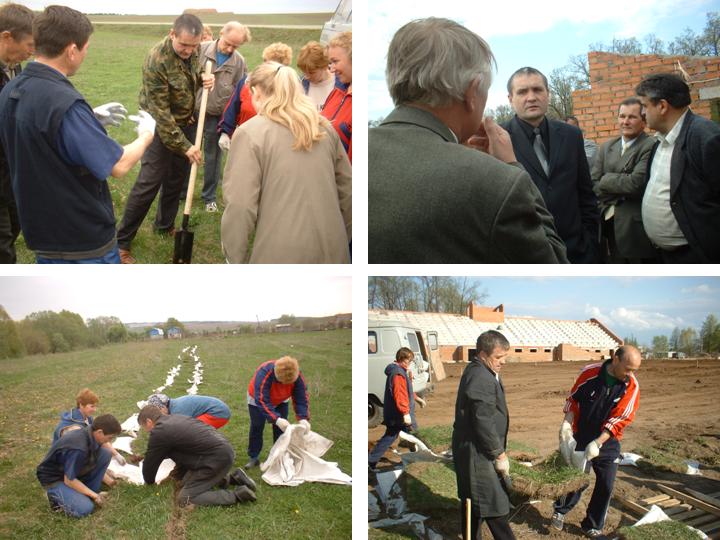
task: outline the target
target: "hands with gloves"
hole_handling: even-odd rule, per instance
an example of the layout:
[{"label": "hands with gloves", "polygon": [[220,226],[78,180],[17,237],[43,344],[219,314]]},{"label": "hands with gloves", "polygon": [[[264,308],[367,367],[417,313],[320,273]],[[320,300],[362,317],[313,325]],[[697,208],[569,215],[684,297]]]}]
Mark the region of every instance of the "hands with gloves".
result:
[{"label": "hands with gloves", "polygon": [[225,151],[229,151],[231,140],[227,133],[222,133],[219,138],[218,145],[221,150]]},{"label": "hands with gloves", "polygon": [[104,127],[111,126],[120,126],[121,122],[126,118],[127,111],[121,103],[116,102],[112,102],[96,107],[93,111],[96,118]]},{"label": "hands with gloves", "polygon": [[124,457],[119,453],[115,453],[113,456],[113,457],[117,462],[119,464],[124,467],[127,463]]},{"label": "hands with gloves", "polygon": [[584,457],[588,462],[595,458],[599,455],[602,444],[598,443],[596,439],[587,444],[585,451]]},{"label": "hands with gloves", "polygon": [[275,424],[280,430],[284,432],[290,424],[289,421],[281,417],[280,417],[276,420]]},{"label": "hands with gloves", "polygon": [[505,452],[504,452],[495,459],[494,464],[495,470],[502,475],[505,476],[509,475],[510,467],[509,460]]},{"label": "hands with gloves", "polygon": [[130,120],[137,123],[138,125],[136,129],[139,137],[145,133],[148,133],[152,136],[154,136],[156,124],[156,122],[150,114],[145,111],[140,110],[137,115],[133,115],[129,117]]},{"label": "hands with gloves", "polygon": [[425,400],[422,398],[418,396],[415,397],[415,401],[420,407],[421,408],[425,408],[427,404]]},{"label": "hands with gloves", "polygon": [[302,419],[297,423],[300,425],[306,428],[306,433],[311,431],[311,426],[308,420],[306,419]]},{"label": "hands with gloves", "polygon": [[559,451],[563,459],[567,465],[572,465],[572,456],[576,443],[573,437],[572,425],[566,418],[562,423],[559,433]]},{"label": "hands with gloves", "polygon": [[411,414],[406,414],[404,415],[403,416],[403,422],[405,426],[411,426],[412,424]]}]

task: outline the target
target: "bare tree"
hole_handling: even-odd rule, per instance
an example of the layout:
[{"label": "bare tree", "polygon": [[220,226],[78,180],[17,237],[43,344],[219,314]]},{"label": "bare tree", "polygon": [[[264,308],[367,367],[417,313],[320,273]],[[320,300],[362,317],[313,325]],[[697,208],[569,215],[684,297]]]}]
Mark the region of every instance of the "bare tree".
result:
[{"label": "bare tree", "polygon": [[571,72],[571,68],[566,67],[554,69],[550,74],[548,79],[550,92],[549,115],[563,120],[566,117],[573,114],[573,108],[572,93],[576,90],[578,85],[577,80]]},{"label": "bare tree", "polygon": [[486,115],[492,116],[496,123],[500,124],[504,124],[510,121],[513,117],[515,113],[510,105],[504,104],[498,106],[494,109],[490,109],[486,110]]},{"label": "bare tree", "polygon": [[720,56],[720,12],[711,12],[707,13],[707,19],[706,26],[703,33],[703,37],[706,43],[707,53],[714,56]]},{"label": "bare tree", "polygon": [[669,54],[680,55],[695,56],[708,54],[709,49],[703,35],[699,35],[689,28],[685,28],[683,34],[675,38],[675,39],[669,46]]},{"label": "bare tree", "polygon": [[585,88],[589,88],[590,84],[590,73],[589,69],[588,58],[586,54],[582,54],[578,55],[574,55],[570,56],[568,66],[570,74],[576,78],[578,89]]},{"label": "bare tree", "polygon": [[654,54],[661,55],[665,54],[665,47],[664,42],[655,35],[651,33],[645,36],[644,40],[645,44],[645,54]]},{"label": "bare tree", "polygon": [[463,314],[468,303],[473,302],[483,302],[487,297],[487,293],[480,290],[480,284],[475,278],[467,278],[440,276],[419,276],[415,277],[371,277],[368,281],[368,308],[451,313]]}]

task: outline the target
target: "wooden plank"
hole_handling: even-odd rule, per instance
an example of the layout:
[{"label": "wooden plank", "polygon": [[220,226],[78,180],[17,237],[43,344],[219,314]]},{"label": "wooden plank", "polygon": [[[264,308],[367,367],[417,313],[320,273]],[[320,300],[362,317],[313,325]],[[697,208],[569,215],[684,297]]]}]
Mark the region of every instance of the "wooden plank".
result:
[{"label": "wooden plank", "polygon": [[641,502],[646,505],[650,505],[655,504],[662,501],[668,500],[672,497],[666,494],[661,494],[655,496],[643,499],[639,502]]},{"label": "wooden plank", "polygon": [[673,498],[657,503],[658,506],[664,509],[665,508],[669,508],[681,504],[681,501],[677,499]]},{"label": "wooden plank", "polygon": [[646,514],[649,510],[649,509],[641,505],[629,500],[619,496],[615,496],[615,499],[619,501],[623,505],[637,514],[642,515]]},{"label": "wooden plank", "polygon": [[698,491],[688,488],[684,488],[687,492],[698,499],[703,501],[716,507],[720,508],[720,500],[710,495],[702,493]]},{"label": "wooden plank", "polygon": [[684,521],[685,524],[693,527],[697,527],[704,524],[710,523],[714,521],[716,517],[710,514],[705,514],[705,515],[697,517],[693,519]]},{"label": "wooden plank", "polygon": [[718,497],[720,497],[720,491],[716,492],[715,492],[708,494],[709,496],[717,498]]},{"label": "wooden plank", "polygon": [[671,516],[685,512],[687,512],[693,508],[687,503],[683,503],[676,506],[670,507],[672,508],[663,509],[666,515]]},{"label": "wooden plank", "polygon": [[672,519],[679,521],[683,521],[689,519],[702,515],[706,512],[700,509],[694,509],[688,511],[673,515]]},{"label": "wooden plank", "polygon": [[693,506],[706,511],[717,516],[720,516],[720,508],[716,507],[688,494],[676,490],[667,486],[661,484],[657,484],[658,489],[685,502],[692,504]]},{"label": "wooden plank", "polygon": [[720,519],[715,521],[708,524],[697,527],[698,528],[702,531],[706,533],[707,533],[716,529],[720,529]]}]

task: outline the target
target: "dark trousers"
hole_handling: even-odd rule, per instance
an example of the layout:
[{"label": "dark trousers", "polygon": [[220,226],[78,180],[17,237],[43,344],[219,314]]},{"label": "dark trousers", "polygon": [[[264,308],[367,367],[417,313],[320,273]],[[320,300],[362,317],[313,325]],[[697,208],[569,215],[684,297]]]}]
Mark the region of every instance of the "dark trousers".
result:
[{"label": "dark trousers", "polygon": [[[587,510],[586,516],[581,523],[581,527],[586,530],[591,529],[603,530],[618,467],[616,460],[620,454],[620,443],[615,439],[610,439],[601,448],[600,455],[591,462],[596,478],[595,484]],[[580,489],[560,497],[554,504],[554,510],[564,515],[572,509],[579,501],[583,493],[588,486],[584,486]]]},{"label": "dark trousers", "polygon": [[398,436],[401,430],[401,427],[391,426],[387,426],[384,434],[370,453],[368,457],[368,461],[369,465],[374,466],[391,446]]},{"label": "dark trousers", "polygon": [[217,125],[221,116],[216,116],[206,115],[204,130],[204,180],[202,192],[202,198],[205,204],[216,201],[216,193],[220,178],[223,152],[218,145],[219,139],[219,135],[217,131]]},{"label": "dark trousers", "polygon": [[509,524],[507,516],[489,517],[483,518],[473,507],[471,511],[471,524],[470,539],[466,538],[466,527],[467,529],[465,502],[461,502],[461,515],[463,540],[478,540],[482,540],[482,533],[481,526],[484,519],[495,540],[515,540],[515,536]]},{"label": "dark trousers", "polygon": [[213,455],[200,458],[198,468],[186,471],[182,480],[182,487],[177,496],[178,504],[183,507],[189,503],[204,506],[227,505],[235,504],[237,500],[233,491],[222,489],[213,489],[225,479],[233,464],[235,457],[233,450],[229,443]]},{"label": "dark trousers", "polygon": [[[158,192],[162,188],[154,224],[154,228],[159,231],[169,231],[174,225],[178,209],[181,188],[190,171],[190,162],[186,156],[177,154],[168,149],[157,134],[141,158],[141,167],[137,179],[130,192],[123,217],[118,229],[118,246],[123,249],[130,249],[131,243],[145,218]],[[195,124],[181,129],[189,140],[194,140]]]},{"label": "dark trousers", "polygon": [[659,250],[663,263],[670,264],[689,264],[708,263],[708,261],[688,245],[672,251],[668,251],[661,249]]},{"label": "dark trousers", "polygon": [[15,242],[21,230],[20,224],[15,203],[11,203],[0,206],[0,264],[16,264],[16,259]]},{"label": "dark trousers", "polygon": [[[262,412],[259,407],[249,404],[248,407],[250,418],[250,428],[248,450],[248,456],[252,459],[258,459],[263,446],[263,434],[265,425],[268,421]],[[287,419],[288,415],[289,406],[288,402],[284,402],[276,406],[277,413],[278,411],[281,417]],[[273,423],[273,440],[276,441],[283,432]]]},{"label": "dark trousers", "polygon": [[601,226],[601,246],[602,262],[608,264],[651,264],[660,262],[658,258],[624,257],[618,253],[618,249],[614,229],[614,217],[608,220],[603,220]]}]

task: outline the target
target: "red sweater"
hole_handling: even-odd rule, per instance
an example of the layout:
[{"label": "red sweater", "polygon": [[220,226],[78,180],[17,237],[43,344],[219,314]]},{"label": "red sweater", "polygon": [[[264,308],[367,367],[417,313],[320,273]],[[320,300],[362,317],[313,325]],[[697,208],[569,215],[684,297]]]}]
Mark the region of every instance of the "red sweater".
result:
[{"label": "red sweater", "polygon": [[321,114],[330,121],[340,137],[342,143],[348,155],[349,160],[352,164],[352,93],[341,89],[336,86],[329,95],[323,107]]}]

